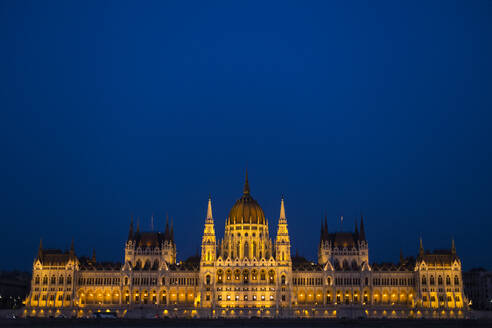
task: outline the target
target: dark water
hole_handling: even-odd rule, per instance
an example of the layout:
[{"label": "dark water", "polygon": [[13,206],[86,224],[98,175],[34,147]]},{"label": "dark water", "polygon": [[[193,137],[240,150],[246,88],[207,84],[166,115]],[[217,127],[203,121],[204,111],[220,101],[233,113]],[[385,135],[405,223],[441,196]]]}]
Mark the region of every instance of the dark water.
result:
[{"label": "dark water", "polygon": [[276,327],[280,328],[301,327],[331,327],[336,328],[359,327],[386,327],[390,328],[395,327],[402,328],[425,327],[441,328],[452,327],[492,327],[492,321],[488,320],[408,320],[362,320],[358,321],[346,320],[235,320],[130,320],[108,319],[104,320],[90,319],[75,320],[69,319],[20,319],[16,320],[0,320],[0,327],[58,327],[62,328],[69,327],[134,327],[138,328],[142,327],[166,327],[173,328],[190,327],[199,328],[222,327],[242,327],[246,328],[265,327]]}]

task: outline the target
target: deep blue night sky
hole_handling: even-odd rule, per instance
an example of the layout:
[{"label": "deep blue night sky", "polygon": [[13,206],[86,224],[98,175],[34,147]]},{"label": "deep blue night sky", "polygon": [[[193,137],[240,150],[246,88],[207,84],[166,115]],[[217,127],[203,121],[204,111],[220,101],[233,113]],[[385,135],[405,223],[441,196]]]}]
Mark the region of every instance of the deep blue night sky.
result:
[{"label": "deep blue night sky", "polygon": [[131,215],[140,218],[141,228],[150,230],[150,216],[154,213],[156,226],[163,229],[166,211],[174,219],[179,260],[194,254],[200,245],[208,195],[212,194],[217,234],[222,237],[227,213],[241,193],[247,165],[253,197],[259,201],[269,220],[272,238],[275,234],[281,196],[284,192],[293,252],[315,259],[320,221],[326,211],[330,230],[340,229],[339,216],[344,215],[344,229],[353,229],[355,217],[364,214],[372,261],[397,261],[401,247],[405,255],[416,255],[420,235],[426,248],[449,248],[453,235],[465,269],[480,265],[492,269],[490,242],[492,231],[492,1],[405,1],[243,2],[0,1],[0,161],[1,269],[30,269],[41,237],[46,247],[68,248],[73,237],[77,255],[89,254],[95,246],[99,260],[121,261]]}]

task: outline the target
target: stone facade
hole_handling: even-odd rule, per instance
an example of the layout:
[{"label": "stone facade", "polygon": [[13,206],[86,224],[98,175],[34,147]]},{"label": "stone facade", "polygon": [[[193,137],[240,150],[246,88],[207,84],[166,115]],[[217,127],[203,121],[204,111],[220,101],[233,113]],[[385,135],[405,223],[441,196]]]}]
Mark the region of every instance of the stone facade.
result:
[{"label": "stone facade", "polygon": [[167,224],[164,232],[140,232],[139,226],[134,232],[132,221],[125,247],[124,263],[97,262],[95,254],[90,258],[76,257],[73,244],[69,251],[45,250],[41,243],[33,267],[32,289],[26,300],[25,316],[64,316],[87,317],[96,312],[111,312],[122,317],[173,317],[228,318],[251,317],[287,318],[358,318],[362,317],[377,318],[462,318],[468,315],[467,301],[464,296],[460,261],[453,242],[450,250],[426,252],[421,242],[417,257],[401,258],[399,263],[369,264],[369,245],[366,237],[363,217],[352,232],[341,231],[329,233],[326,217],[321,229],[317,264],[299,256],[291,256],[291,247],[284,202],[282,197],[275,241],[270,240],[268,221],[258,203],[251,197],[247,176],[243,194],[230,211],[222,241],[216,238],[211,199],[209,199],[202,240],[201,253],[182,262],[177,261],[173,227]]}]

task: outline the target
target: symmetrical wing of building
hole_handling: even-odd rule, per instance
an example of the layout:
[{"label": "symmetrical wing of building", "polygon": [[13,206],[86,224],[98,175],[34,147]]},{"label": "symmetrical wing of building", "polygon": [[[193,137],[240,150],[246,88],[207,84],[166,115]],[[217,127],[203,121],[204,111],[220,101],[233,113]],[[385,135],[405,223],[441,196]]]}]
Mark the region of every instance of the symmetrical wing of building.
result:
[{"label": "symmetrical wing of building", "polygon": [[284,318],[307,317],[402,317],[407,318],[430,317],[439,318],[466,317],[467,303],[463,293],[461,262],[456,253],[454,241],[450,250],[429,252],[424,250],[421,240],[417,258],[401,258],[398,264],[369,264],[369,248],[362,217],[353,232],[329,232],[326,220],[322,222],[317,264],[298,256],[292,256],[284,200],[280,204],[280,212],[275,240],[270,239],[268,221],[261,207],[252,197],[247,177],[243,193],[235,203],[226,220],[224,238],[217,241],[211,202],[209,198],[201,247],[201,254],[181,262],[177,262],[173,228],[166,224],[165,232],[142,232],[131,223],[125,249],[124,263],[97,262],[94,254],[91,258],[77,257],[72,244],[69,251],[43,249],[42,244],[33,265],[32,286],[26,301],[26,316],[56,316],[61,314],[82,317],[98,312],[112,311],[121,316],[150,315],[162,317],[277,317]]}]

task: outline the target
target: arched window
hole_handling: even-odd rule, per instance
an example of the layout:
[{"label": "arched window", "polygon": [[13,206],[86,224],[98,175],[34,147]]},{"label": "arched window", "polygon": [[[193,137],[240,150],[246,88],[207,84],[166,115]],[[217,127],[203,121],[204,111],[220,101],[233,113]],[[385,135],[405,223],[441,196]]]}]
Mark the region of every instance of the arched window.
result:
[{"label": "arched window", "polygon": [[40,278],[38,274],[35,278],[35,284],[39,284],[40,282]]},{"label": "arched window", "polygon": [[327,284],[330,285],[331,285],[331,277],[328,277],[327,280]]},{"label": "arched window", "polygon": [[64,278],[63,276],[59,276],[58,283],[59,284],[63,284]]},{"label": "arched window", "polygon": [[281,278],[281,284],[284,285],[286,284],[286,279],[285,275],[282,275]]},{"label": "arched window", "polygon": [[[256,258],[257,256],[257,249],[256,242],[253,242],[253,257]],[[254,237],[254,234],[253,235]]]},{"label": "arched window", "polygon": [[69,274],[69,276],[67,276],[66,282],[67,284],[71,284],[72,282],[72,278]]},{"label": "arched window", "polygon": [[264,272],[263,269],[260,273],[260,280],[264,281],[266,278],[265,270]]},{"label": "arched window", "polygon": [[272,284],[274,283],[274,276],[275,274],[273,270],[269,271],[269,283]]},{"label": "arched window", "polygon": [[435,280],[433,275],[431,275],[430,278],[430,285],[435,285]]},{"label": "arched window", "polygon": [[248,270],[244,270],[243,273],[243,283],[246,284],[249,282],[249,274]]},{"label": "arched window", "polygon": [[206,278],[206,285],[210,285],[211,279],[210,275],[207,275]]},{"label": "arched window", "polygon": [[365,277],[365,284],[367,287],[368,283],[368,277]]},{"label": "arched window", "polygon": [[227,270],[226,273],[226,278],[229,282],[231,280],[232,272],[229,270]]},{"label": "arched window", "polygon": [[142,267],[142,263],[140,259],[138,260],[137,260],[135,268],[137,269],[141,269]]},{"label": "arched window", "polygon": [[438,285],[442,285],[443,283],[443,281],[442,276],[438,276]]},{"label": "arched window", "polygon": [[426,276],[422,276],[422,285],[426,285],[427,283]]},{"label": "arched window", "polygon": [[244,256],[245,258],[249,258],[249,246],[248,242],[245,242],[244,245]]},{"label": "arched window", "polygon": [[219,270],[217,273],[217,283],[221,284],[223,281],[223,274],[222,270]]},{"label": "arched window", "polygon": [[454,283],[455,285],[459,285],[460,281],[459,283],[459,279],[457,275],[455,275],[454,279]]},{"label": "arched window", "polygon": [[450,277],[448,274],[446,277],[446,283],[447,285],[451,285],[451,282]]},{"label": "arched window", "polygon": [[343,267],[344,269],[348,269],[349,268],[349,264],[347,260],[344,260],[343,263]]},{"label": "arched window", "polygon": [[206,257],[206,261],[210,261],[211,260],[210,251],[208,251]]},{"label": "arched window", "polygon": [[285,254],[283,251],[281,254],[281,260],[284,261],[285,259]]},{"label": "arched window", "polygon": [[[129,281],[128,277],[125,277],[125,281],[124,279],[125,285],[128,285]],[[163,278],[163,286],[164,284],[165,278]]]},{"label": "arched window", "polygon": [[56,277],[53,275],[51,278],[51,282],[49,283],[53,284],[56,284]]}]

